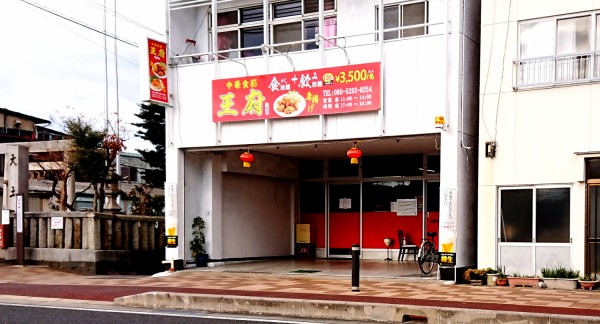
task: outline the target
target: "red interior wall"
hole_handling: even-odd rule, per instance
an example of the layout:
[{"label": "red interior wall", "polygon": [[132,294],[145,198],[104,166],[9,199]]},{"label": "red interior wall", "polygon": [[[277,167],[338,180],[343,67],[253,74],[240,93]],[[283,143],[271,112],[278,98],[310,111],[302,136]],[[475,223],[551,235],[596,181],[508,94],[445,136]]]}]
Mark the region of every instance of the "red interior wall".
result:
[{"label": "red interior wall", "polygon": [[[420,245],[422,236],[421,228],[422,224],[422,214],[420,211],[417,216],[397,216],[396,213],[388,212],[363,212],[363,248],[386,248],[383,239],[388,236],[394,240],[393,244],[390,248],[398,248],[397,230],[402,229],[407,236],[408,244]],[[331,248],[349,248],[353,244],[359,243],[359,213],[331,213]],[[325,214],[321,213],[303,213],[300,218],[300,223],[305,224],[311,224],[311,226],[316,228],[314,241],[317,248],[325,248]],[[439,233],[439,222],[432,222],[429,220],[439,220],[439,212],[430,212],[427,224],[427,231]]]},{"label": "red interior wall", "polygon": [[351,248],[353,244],[360,244],[360,214],[357,212],[338,212],[334,213],[330,213],[330,248]]},{"label": "red interior wall", "polygon": [[394,240],[390,248],[398,248],[398,238],[397,231],[402,229],[407,238],[407,244],[420,244],[422,235],[422,213],[420,212],[415,216],[398,216],[392,212],[365,212],[363,215],[363,248],[386,248],[383,239],[388,237]]}]

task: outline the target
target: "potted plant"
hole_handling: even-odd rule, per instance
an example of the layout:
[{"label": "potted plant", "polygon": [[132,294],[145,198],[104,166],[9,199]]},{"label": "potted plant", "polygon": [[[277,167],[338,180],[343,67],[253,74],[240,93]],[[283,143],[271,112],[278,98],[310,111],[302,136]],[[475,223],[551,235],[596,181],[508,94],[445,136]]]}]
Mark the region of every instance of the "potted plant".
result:
[{"label": "potted plant", "polygon": [[579,274],[579,270],[568,269],[559,265],[558,267],[542,268],[541,271],[543,280],[547,288],[552,289],[577,289]]},{"label": "potted plant", "polygon": [[498,277],[496,281],[497,286],[504,286],[508,285],[508,281],[507,277],[505,273],[505,267],[502,267],[502,269],[499,265],[497,268]]},{"label": "potted plant", "polygon": [[499,272],[497,269],[493,269],[490,267],[489,267],[484,270],[486,270],[487,284],[489,286],[496,286],[497,284],[497,280],[499,277]]},{"label": "potted plant", "polygon": [[522,275],[517,272],[516,272],[512,274],[514,275],[508,277],[508,283],[510,287],[514,287],[518,286],[525,287],[537,287],[541,279],[540,277],[533,275]]},{"label": "potted plant", "polygon": [[485,269],[479,269],[469,268],[463,273],[463,278],[467,281],[471,283],[471,285],[481,285],[482,283],[483,278],[486,277],[487,270]]},{"label": "potted plant", "polygon": [[579,285],[582,289],[586,289],[591,290],[595,288],[598,282],[596,275],[585,274],[584,276],[579,278]]},{"label": "potted plant", "polygon": [[203,231],[205,227],[205,223],[203,219],[199,216],[193,219],[192,227],[193,229],[193,239],[189,242],[189,247],[192,252],[192,257],[194,257],[196,261],[196,265],[199,267],[206,267],[208,262],[208,256],[205,251],[204,245],[206,241]]}]

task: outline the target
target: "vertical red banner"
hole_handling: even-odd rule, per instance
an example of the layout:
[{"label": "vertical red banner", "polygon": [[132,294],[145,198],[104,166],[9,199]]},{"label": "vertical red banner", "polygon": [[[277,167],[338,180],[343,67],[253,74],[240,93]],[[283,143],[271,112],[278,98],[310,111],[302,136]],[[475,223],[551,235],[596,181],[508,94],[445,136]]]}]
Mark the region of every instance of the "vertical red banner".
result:
[{"label": "vertical red banner", "polygon": [[169,103],[168,88],[168,67],[166,59],[167,49],[166,43],[150,39],[148,39],[148,44],[149,80],[148,85],[150,93],[150,99],[158,102],[167,104]]}]

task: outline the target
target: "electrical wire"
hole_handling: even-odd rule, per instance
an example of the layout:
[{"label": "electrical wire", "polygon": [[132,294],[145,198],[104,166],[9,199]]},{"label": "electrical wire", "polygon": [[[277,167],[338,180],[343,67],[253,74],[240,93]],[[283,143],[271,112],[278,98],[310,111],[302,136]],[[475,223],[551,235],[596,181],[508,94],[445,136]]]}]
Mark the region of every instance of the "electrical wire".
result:
[{"label": "electrical wire", "polygon": [[496,112],[494,130],[494,134],[493,141],[496,141],[497,136],[498,122],[498,116],[501,88],[503,83],[505,68],[505,57],[506,57],[508,37],[510,28],[510,17],[512,4],[512,0],[509,0],[508,8],[507,23],[506,35],[505,37],[504,48],[501,65],[502,67],[498,93],[496,105]]},{"label": "electrical wire", "polygon": [[86,28],[104,35],[106,37],[110,37],[116,40],[132,46],[137,48],[138,46],[137,44],[131,41],[122,38],[112,34],[107,34],[106,29],[103,31],[96,28],[74,19],[53,11],[47,8],[35,3],[29,1],[23,0],[18,0],[20,1],[34,7],[44,11],[61,18],[69,21]]},{"label": "electrical wire", "polygon": [[[106,9],[108,13],[114,14],[115,18],[120,18],[136,26],[146,30],[157,34],[161,36],[164,36],[164,34],[160,32],[154,30],[134,20],[116,12],[116,6],[114,11],[109,8]],[[91,5],[104,10],[102,7],[102,5],[95,2],[91,0],[87,0],[85,1],[91,4]]]},{"label": "electrical wire", "polygon": [[[108,62],[107,41],[107,37],[106,30],[107,26],[106,19],[106,11],[104,11],[103,19],[104,31],[104,54],[105,86],[105,132],[108,133],[109,121],[108,113],[109,109],[109,105],[108,100],[109,100],[108,89],[109,85],[108,84]],[[106,8],[106,0],[104,0],[104,7]]]},{"label": "electrical wire", "polygon": [[[96,42],[76,31],[66,26],[59,21],[54,19],[52,19],[45,15],[39,12],[35,11],[34,12],[32,7],[31,9],[32,11],[49,20],[68,31],[69,31],[87,41],[96,46],[103,49],[103,45],[99,44]],[[118,55],[118,57],[124,61],[125,61],[136,67],[139,67],[138,63],[133,62],[131,61],[125,57]],[[111,51],[109,51],[109,53],[114,54],[116,54]]]}]

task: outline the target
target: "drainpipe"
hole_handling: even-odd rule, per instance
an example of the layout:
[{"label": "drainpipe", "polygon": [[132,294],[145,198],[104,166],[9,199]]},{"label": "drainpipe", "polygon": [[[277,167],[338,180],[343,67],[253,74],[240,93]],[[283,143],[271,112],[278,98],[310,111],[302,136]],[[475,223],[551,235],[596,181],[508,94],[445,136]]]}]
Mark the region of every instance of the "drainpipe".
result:
[{"label": "drainpipe", "polygon": [[381,82],[380,91],[380,110],[378,115],[379,119],[380,127],[380,135],[383,136],[385,135],[385,128],[384,124],[385,120],[384,91],[384,79],[385,75],[384,70],[384,44],[383,39],[384,35],[383,31],[384,27],[383,21],[384,17],[384,4],[383,0],[379,0],[378,21],[378,42],[380,53],[380,84]]}]

